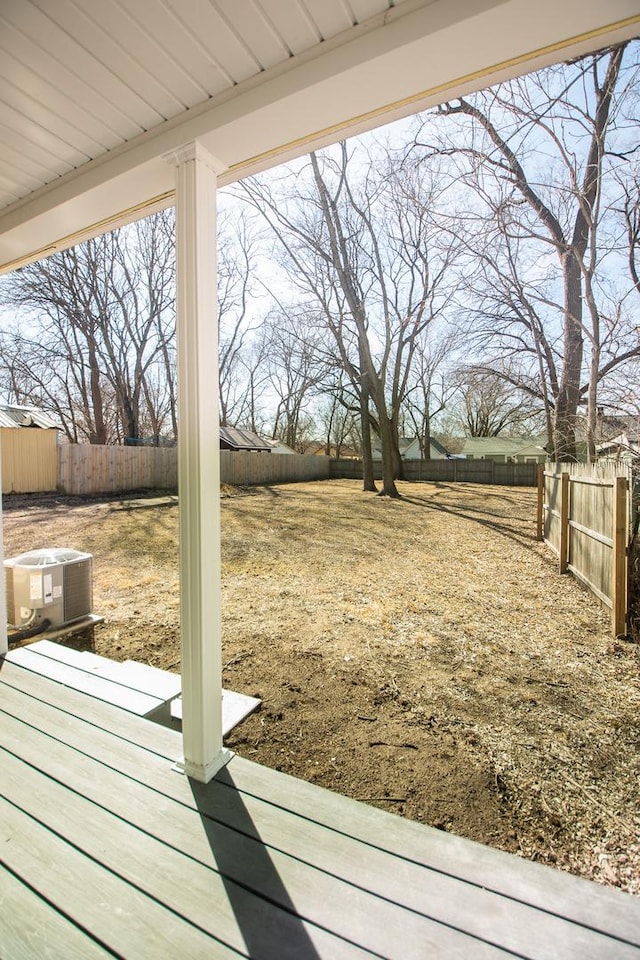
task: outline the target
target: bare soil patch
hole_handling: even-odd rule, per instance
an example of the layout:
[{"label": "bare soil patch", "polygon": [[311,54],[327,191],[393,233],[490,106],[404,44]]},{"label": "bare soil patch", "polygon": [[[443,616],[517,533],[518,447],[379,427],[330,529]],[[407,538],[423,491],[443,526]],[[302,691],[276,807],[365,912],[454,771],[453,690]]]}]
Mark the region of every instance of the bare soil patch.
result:
[{"label": "bare soil patch", "polygon": [[[403,500],[389,501],[361,492],[357,482],[335,481],[233,491],[223,501],[223,607],[225,686],[263,698],[263,708],[234,731],[227,744],[239,754],[405,816],[640,894],[640,851],[637,800],[640,771],[639,646],[611,640],[608,613],[571,578],[558,576],[552,556],[534,540],[535,491],[460,484],[400,484]],[[77,548],[94,554],[94,610],[106,619],[95,631],[95,652],[116,659],[135,658],[169,670],[180,671],[176,498],[92,502],[71,498],[12,497],[5,499],[5,555],[45,546]]]}]

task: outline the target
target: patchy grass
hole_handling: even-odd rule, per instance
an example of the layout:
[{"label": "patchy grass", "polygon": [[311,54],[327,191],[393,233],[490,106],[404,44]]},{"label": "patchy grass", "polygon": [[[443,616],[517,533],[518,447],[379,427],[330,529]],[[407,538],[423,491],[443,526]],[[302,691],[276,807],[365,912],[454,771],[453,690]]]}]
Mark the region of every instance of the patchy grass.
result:
[{"label": "patchy grass", "polygon": [[[223,503],[223,609],[225,685],[264,699],[262,711],[244,721],[228,742],[240,754],[401,814],[640,894],[637,793],[640,768],[638,646],[611,641],[607,612],[571,578],[558,576],[553,560],[534,539],[535,491],[460,484],[400,484],[403,500],[389,501],[362,493],[354,481],[332,481],[225,492]],[[96,651],[116,659],[134,658],[179,671],[179,612],[177,555],[177,508],[175,499],[105,502],[15,497],[5,501],[5,555],[45,546],[65,546],[94,553],[95,610],[107,619],[96,631]]]}]

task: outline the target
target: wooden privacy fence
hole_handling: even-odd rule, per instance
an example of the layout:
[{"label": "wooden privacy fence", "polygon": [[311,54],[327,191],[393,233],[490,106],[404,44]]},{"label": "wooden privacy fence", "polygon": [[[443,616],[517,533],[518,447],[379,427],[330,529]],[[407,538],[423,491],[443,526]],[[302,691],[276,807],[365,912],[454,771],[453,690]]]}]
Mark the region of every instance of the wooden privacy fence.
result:
[{"label": "wooden privacy fence", "polygon": [[[440,460],[419,461],[409,460],[403,462],[404,479],[408,481],[459,482],[513,486],[536,486],[536,463],[502,463],[489,460],[444,459]],[[357,459],[341,459],[331,461],[331,479],[362,479],[362,461]],[[374,476],[378,481],[382,478],[382,462],[374,462]]]},{"label": "wooden privacy fence", "polygon": [[233,485],[246,485],[310,481],[330,478],[329,458],[317,455],[288,455],[235,451],[221,451],[221,482]]},{"label": "wooden privacy fence", "polygon": [[[90,495],[148,489],[176,490],[178,485],[178,460],[177,447],[102,446],[85,444],[69,445],[58,447],[58,489],[69,495]],[[329,477],[329,459],[321,456],[285,455],[251,452],[221,451],[221,482],[236,485],[264,484],[324,479]]]},{"label": "wooden privacy fence", "polygon": [[125,492],[130,490],[151,489],[177,489],[177,449],[166,447],[105,446],[85,444],[63,444],[58,447],[58,490],[69,495],[87,495]]},{"label": "wooden privacy fence", "polygon": [[628,548],[631,529],[631,472],[627,466],[616,464],[554,464],[538,468],[537,538],[545,543],[558,555],[559,573],[570,572],[590,589],[611,610],[613,635],[626,633],[627,614]]}]

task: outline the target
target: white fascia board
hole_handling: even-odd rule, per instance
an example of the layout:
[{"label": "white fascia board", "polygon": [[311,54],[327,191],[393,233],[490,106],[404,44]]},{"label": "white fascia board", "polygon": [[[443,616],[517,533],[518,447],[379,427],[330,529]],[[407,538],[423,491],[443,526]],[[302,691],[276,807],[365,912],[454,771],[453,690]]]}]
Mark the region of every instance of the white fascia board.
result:
[{"label": "white fascia board", "polygon": [[7,209],[0,219],[0,272],[25,259],[39,257],[171,203],[173,183],[163,155],[197,138],[230,169],[220,179],[221,185],[387,121],[407,115],[446,99],[564,58],[573,57],[640,33],[640,0],[540,0],[534,5],[528,0],[409,0],[358,29],[350,40],[339,37],[235,87],[231,92],[191,109],[58,180]]}]

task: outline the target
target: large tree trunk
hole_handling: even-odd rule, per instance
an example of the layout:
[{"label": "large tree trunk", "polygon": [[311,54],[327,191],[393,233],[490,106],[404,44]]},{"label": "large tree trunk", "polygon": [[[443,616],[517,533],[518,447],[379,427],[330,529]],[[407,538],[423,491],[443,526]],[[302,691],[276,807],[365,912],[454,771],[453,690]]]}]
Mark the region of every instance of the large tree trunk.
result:
[{"label": "large tree trunk", "polygon": [[383,485],[380,495],[398,499],[400,495],[395,485],[396,468],[394,453],[394,447],[399,461],[399,453],[397,449],[397,439],[394,445],[394,439],[392,425],[386,411],[385,397],[381,396],[382,388],[380,387],[375,393],[374,398],[376,409],[378,415],[382,457],[383,477]]},{"label": "large tree trunk", "polygon": [[582,325],[582,275],[579,263],[574,252],[570,250],[563,256],[565,313],[564,325],[563,362],[555,409],[553,430],[556,459],[561,462],[574,462],[578,459],[577,454],[575,430],[579,402],[584,340]]},{"label": "large tree trunk", "polygon": [[369,392],[364,382],[359,392],[361,424],[362,440],[363,484],[363,490],[369,492],[377,492],[377,488],[375,483],[374,470],[371,441],[371,427],[369,407]]}]

